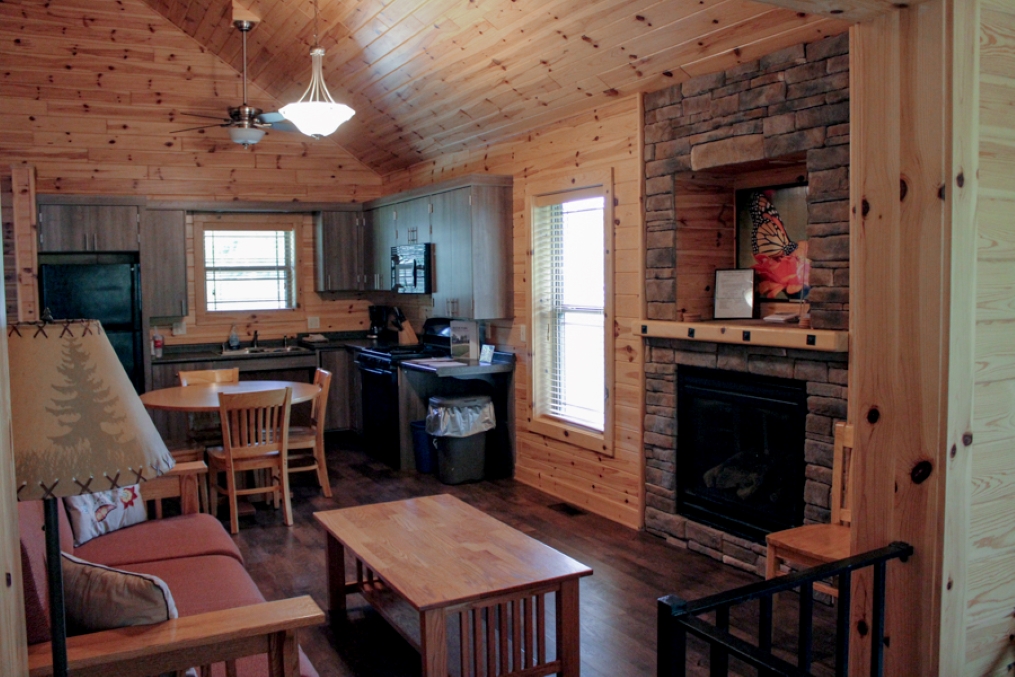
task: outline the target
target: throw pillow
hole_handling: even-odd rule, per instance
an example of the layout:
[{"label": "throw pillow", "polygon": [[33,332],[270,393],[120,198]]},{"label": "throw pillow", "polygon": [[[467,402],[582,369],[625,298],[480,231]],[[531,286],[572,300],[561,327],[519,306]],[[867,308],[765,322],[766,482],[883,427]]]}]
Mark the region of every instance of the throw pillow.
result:
[{"label": "throw pillow", "polygon": [[113,490],[63,498],[68,510],[74,536],[74,545],[78,547],[98,536],[115,531],[121,528],[142,522],[147,519],[145,504],[141,496],[140,485],[133,485]]},{"label": "throw pillow", "polygon": [[65,604],[69,635],[82,634],[129,626],[154,624],[178,617],[177,609],[168,587],[164,581],[155,576],[124,571],[87,562],[62,552],[65,593]]}]

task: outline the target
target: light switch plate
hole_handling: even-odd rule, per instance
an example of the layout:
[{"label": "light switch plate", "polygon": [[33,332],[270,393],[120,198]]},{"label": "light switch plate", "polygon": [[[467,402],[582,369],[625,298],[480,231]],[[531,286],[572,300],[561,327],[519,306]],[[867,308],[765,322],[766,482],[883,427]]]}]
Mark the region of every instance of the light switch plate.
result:
[{"label": "light switch plate", "polygon": [[320,318],[315,316],[309,316],[307,319],[307,325],[308,329],[320,329]]},{"label": "light switch plate", "polygon": [[519,326],[520,335],[520,339],[522,343],[526,343],[526,324],[525,326],[524,324]]},{"label": "light switch plate", "polygon": [[186,335],[187,331],[186,319],[181,319],[181,320],[172,324],[172,335],[177,336]]}]

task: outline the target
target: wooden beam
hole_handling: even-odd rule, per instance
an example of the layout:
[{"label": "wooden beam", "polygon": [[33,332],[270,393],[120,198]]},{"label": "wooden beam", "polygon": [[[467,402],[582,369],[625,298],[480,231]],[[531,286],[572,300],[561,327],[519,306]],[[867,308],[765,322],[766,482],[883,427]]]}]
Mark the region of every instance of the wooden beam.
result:
[{"label": "wooden beam", "polygon": [[927,0],[759,0],[763,3],[802,12],[857,22],[870,21],[884,14],[907,7],[912,7]]},{"label": "wooden beam", "polygon": [[37,249],[37,217],[35,181],[35,168],[30,165],[17,165],[12,167],[15,255],[18,291],[18,321],[26,322],[38,320]]}]

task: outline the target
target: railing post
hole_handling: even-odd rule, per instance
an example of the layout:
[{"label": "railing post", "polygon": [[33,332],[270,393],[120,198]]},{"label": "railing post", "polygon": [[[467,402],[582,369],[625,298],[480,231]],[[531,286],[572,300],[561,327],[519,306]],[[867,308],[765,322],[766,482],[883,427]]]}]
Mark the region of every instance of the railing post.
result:
[{"label": "railing post", "polygon": [[871,634],[871,666],[870,673],[871,677],[882,677],[884,664],[884,630],[885,626],[886,570],[887,563],[882,561],[874,564],[873,608]]},{"label": "railing post", "polygon": [[805,673],[810,671],[812,659],[813,611],[813,582],[806,582],[801,585],[800,591],[799,614],[798,659],[798,668]]},{"label": "railing post", "polygon": [[658,600],[657,605],[657,677],[686,677],[686,647],[687,633],[683,625],[677,620],[680,607],[684,606],[684,601],[673,595],[669,595]]},{"label": "railing post", "polygon": [[[729,654],[725,648],[718,644],[713,643],[710,652],[710,677],[727,677],[729,672]],[[730,607],[727,605],[716,608],[715,613],[715,625],[718,630],[725,632],[729,632],[730,620]]]},{"label": "railing post", "polygon": [[839,574],[838,585],[836,641],[836,659],[835,663],[836,677],[848,677],[848,672],[851,608],[851,572],[847,571]]},{"label": "railing post", "polygon": [[[758,637],[759,649],[767,654],[771,655],[772,645],[773,621],[773,596],[767,595],[759,598],[759,618]],[[759,669],[759,677],[769,677],[773,674],[769,671]]]}]

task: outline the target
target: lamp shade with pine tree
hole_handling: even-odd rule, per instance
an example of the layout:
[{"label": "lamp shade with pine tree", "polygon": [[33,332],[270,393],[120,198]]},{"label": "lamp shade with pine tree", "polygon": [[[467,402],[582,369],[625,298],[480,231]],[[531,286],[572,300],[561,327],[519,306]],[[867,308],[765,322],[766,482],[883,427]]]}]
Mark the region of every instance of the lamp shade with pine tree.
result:
[{"label": "lamp shade with pine tree", "polygon": [[70,496],[107,490],[144,481],[163,474],[174,466],[173,459],[143,406],[99,321],[82,320],[40,324],[17,324],[8,326],[8,345],[11,379],[13,438],[19,501],[55,496]]}]

